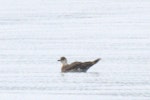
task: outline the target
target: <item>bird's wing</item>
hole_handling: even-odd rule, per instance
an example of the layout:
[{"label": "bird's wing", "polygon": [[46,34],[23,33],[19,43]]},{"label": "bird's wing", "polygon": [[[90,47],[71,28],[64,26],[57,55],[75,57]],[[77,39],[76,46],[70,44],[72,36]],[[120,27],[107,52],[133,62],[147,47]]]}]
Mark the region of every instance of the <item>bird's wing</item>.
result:
[{"label": "bird's wing", "polygon": [[83,62],[80,67],[82,69],[86,69],[90,68],[93,64],[93,63],[89,61],[90,62]]},{"label": "bird's wing", "polygon": [[87,69],[93,65],[94,64],[90,61],[86,62],[75,62],[69,65],[70,67],[67,69],[79,69],[77,68],[83,69]]},{"label": "bird's wing", "polygon": [[72,63],[64,68],[67,70],[76,69],[80,68],[78,67],[82,65],[82,63],[80,62],[75,62],[73,63]]}]

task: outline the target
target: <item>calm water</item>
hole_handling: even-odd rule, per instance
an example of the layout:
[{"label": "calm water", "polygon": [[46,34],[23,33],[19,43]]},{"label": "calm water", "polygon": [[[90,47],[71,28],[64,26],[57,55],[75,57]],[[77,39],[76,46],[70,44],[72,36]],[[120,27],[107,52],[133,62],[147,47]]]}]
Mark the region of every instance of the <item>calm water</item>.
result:
[{"label": "calm water", "polygon": [[[102,99],[115,100],[118,98],[122,100],[136,99],[144,100],[150,98],[150,27],[150,1],[146,0],[131,0],[121,1],[113,0],[109,1],[101,0],[83,1],[85,0],[75,1],[61,1],[57,0],[53,1],[47,0],[20,1],[16,0],[13,2],[0,1],[0,98],[8,100],[8,95],[13,94],[18,96],[26,94],[36,94],[37,97],[42,94],[55,97],[60,96],[66,96],[70,99],[74,99],[79,96],[88,99],[92,97],[96,100]],[[86,73],[70,73],[64,74],[60,73],[60,63],[56,61],[62,56],[66,56],[70,62],[77,61],[89,61],[101,57],[103,60],[94,66]],[[31,98],[27,98],[28,100],[32,100]],[[41,99],[46,99],[42,96]],[[31,95],[33,98],[35,95]]]},{"label": "calm water", "polygon": [[[150,73],[140,72],[131,72],[133,73],[125,72],[122,73],[118,72],[90,72],[86,73],[68,73],[64,74],[60,73],[10,73],[6,73],[0,74],[0,90],[1,96],[0,98],[6,99],[12,99],[12,97],[15,99],[19,96],[21,100],[24,95],[27,99],[33,99],[33,97],[37,97],[35,99],[41,100],[43,97],[48,96],[45,100],[48,100],[48,98],[55,98],[60,99],[59,96],[61,96],[66,99],[67,98],[71,96],[71,100],[72,98],[73,100],[78,97],[79,99],[87,97],[85,99],[94,98],[97,100],[102,99],[106,99],[106,96],[108,100],[115,98],[114,99],[114,100],[118,98],[125,100],[128,99],[128,100],[139,99],[148,100],[150,97]],[[39,99],[39,95],[45,95]],[[7,92],[8,96],[5,95]],[[13,94],[13,96],[11,95],[9,94]]]}]

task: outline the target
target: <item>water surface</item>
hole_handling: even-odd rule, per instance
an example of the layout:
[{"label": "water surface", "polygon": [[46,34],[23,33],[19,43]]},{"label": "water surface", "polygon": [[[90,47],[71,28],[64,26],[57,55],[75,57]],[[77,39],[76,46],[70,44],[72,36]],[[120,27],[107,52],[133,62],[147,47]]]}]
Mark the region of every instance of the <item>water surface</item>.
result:
[{"label": "water surface", "polygon": [[[0,1],[0,95],[0,99],[6,100],[17,97],[19,98],[25,97],[29,100],[35,99],[37,100],[50,98],[59,99],[58,96],[60,96],[64,99],[88,99],[92,98],[95,100],[104,99],[113,100],[111,99],[131,100],[135,99],[144,100],[150,98],[150,80],[149,76],[150,68],[150,27],[149,29],[150,23],[150,1],[146,0],[131,0],[121,1],[113,0],[109,1],[101,0],[96,0],[64,1],[54,0],[56,1],[46,0],[31,0],[21,1],[15,0],[13,1]],[[85,61],[94,60],[97,58],[102,58],[102,60],[94,66],[86,73],[68,73],[66,74],[60,73],[61,65],[57,60],[62,56],[66,56],[70,63],[74,61]]]}]

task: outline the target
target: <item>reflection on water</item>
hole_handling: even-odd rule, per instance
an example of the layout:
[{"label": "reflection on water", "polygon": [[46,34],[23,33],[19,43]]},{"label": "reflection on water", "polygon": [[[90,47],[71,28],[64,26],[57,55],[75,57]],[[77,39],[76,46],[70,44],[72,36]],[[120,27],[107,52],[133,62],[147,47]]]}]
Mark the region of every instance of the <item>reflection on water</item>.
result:
[{"label": "reflection on water", "polygon": [[122,73],[116,72],[100,72],[102,73],[94,72],[88,73],[18,73],[0,74],[0,92],[22,93],[30,92],[31,93],[37,93],[58,94],[67,94],[78,95],[76,94],[85,95],[99,95],[118,96],[123,96],[150,97],[150,90],[149,92],[150,82],[149,73],[136,72],[132,73],[126,72]]}]

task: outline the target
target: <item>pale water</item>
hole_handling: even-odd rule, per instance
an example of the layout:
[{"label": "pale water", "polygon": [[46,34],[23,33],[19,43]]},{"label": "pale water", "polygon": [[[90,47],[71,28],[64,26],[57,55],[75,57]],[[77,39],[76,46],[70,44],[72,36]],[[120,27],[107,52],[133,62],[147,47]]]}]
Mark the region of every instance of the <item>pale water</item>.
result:
[{"label": "pale water", "polygon": [[[149,100],[150,98],[150,23],[150,0],[113,0],[109,1],[103,0],[82,0],[78,1],[74,0],[71,1],[67,0],[62,1],[56,0],[28,0],[24,1],[16,0],[12,1],[0,1],[0,99],[7,100],[22,100],[26,99],[31,100],[47,100],[52,99],[56,100],[65,99],[70,99],[77,100],[75,99],[98,100],[113,100]],[[86,73],[60,73],[61,65],[57,60],[62,56],[68,57],[69,63],[76,61],[88,61],[96,59],[100,57],[102,60],[94,66]]]}]

